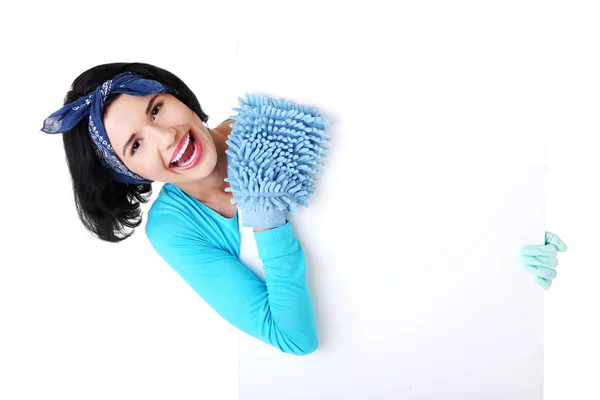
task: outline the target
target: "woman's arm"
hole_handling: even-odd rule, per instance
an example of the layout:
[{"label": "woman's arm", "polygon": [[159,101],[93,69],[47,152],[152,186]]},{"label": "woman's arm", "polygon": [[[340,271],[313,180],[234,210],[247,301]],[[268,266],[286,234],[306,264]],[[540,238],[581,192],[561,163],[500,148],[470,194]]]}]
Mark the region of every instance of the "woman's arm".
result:
[{"label": "woman's arm", "polygon": [[309,354],[317,348],[318,340],[313,306],[306,279],[306,263],[301,246],[295,236],[290,221],[278,228],[254,233],[260,258],[263,263],[266,284],[260,280],[233,255],[208,243],[192,233],[191,229],[181,228],[187,225],[183,218],[170,214],[154,214],[152,224],[147,224],[146,232],[155,250],[210,306],[229,322],[244,332],[288,353],[299,355]]}]

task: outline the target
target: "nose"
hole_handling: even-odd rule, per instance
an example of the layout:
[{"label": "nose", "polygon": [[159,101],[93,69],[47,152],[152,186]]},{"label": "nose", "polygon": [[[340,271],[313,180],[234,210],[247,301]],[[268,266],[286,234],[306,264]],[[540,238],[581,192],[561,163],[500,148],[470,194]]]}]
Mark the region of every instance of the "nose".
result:
[{"label": "nose", "polygon": [[160,149],[164,151],[174,145],[176,140],[177,134],[177,130],[173,128],[163,127],[155,125],[147,126],[147,135],[152,138]]}]

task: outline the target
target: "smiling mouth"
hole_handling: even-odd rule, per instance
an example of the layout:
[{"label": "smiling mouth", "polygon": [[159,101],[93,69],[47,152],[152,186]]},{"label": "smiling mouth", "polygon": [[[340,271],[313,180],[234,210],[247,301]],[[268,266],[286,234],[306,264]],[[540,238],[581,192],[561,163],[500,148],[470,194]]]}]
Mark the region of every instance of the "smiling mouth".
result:
[{"label": "smiling mouth", "polygon": [[188,169],[194,167],[198,162],[200,158],[201,152],[201,146],[195,139],[190,130],[186,135],[185,141],[178,152],[169,165],[171,168],[178,169]]}]

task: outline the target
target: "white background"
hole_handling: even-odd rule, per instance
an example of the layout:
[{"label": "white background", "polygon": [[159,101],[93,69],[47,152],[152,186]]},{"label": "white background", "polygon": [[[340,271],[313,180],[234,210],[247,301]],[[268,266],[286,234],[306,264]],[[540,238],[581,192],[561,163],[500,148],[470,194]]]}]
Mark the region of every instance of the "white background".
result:
[{"label": "white background", "polygon": [[[238,42],[238,92],[261,91],[315,104],[334,119],[332,152],[311,207],[293,220],[309,256],[309,275],[317,308],[322,348],[313,356],[302,359],[284,356],[243,334],[240,349],[240,391],[242,400],[289,399],[542,399],[542,293],[522,271],[516,258],[520,244],[540,242],[544,226],[545,138],[550,122],[549,11],[539,2],[506,2],[491,6],[476,2],[401,3],[395,7],[321,1],[316,7],[288,8],[295,18],[273,18],[280,13],[267,13],[269,1],[255,1],[244,7]],[[270,48],[279,49],[270,66],[262,42],[268,39]]]},{"label": "white background", "polygon": [[[112,8],[107,4],[104,11],[78,2],[55,2],[31,7],[24,4],[3,13],[2,36],[4,91],[0,98],[5,150],[2,165],[5,179],[0,200],[5,211],[0,280],[0,399],[198,398],[229,399],[237,398],[237,332],[226,324],[191,293],[176,276],[155,259],[142,233],[118,246],[102,243],[87,237],[74,212],[60,138],[38,134],[43,118],[59,107],[71,81],[80,71],[102,62],[138,60],[155,63],[175,72],[195,90],[215,125],[228,114],[239,83],[225,77],[236,76],[236,16],[230,3],[202,3],[193,9],[171,2]],[[538,94],[543,106],[531,104],[535,112],[548,114],[548,155],[547,192],[545,228],[559,234],[569,245],[568,253],[559,255],[559,276],[545,296],[544,386],[546,399],[594,399],[600,396],[595,380],[599,368],[600,350],[597,320],[599,264],[595,254],[595,229],[600,219],[596,164],[600,81],[598,75],[599,9],[590,2],[530,2],[487,9],[475,6],[480,2],[464,2],[435,14],[442,2],[429,2],[431,14],[421,12],[411,27],[425,24],[429,30],[411,39],[412,50],[431,47],[430,39],[440,34],[435,27],[446,27],[443,16],[460,8],[465,20],[496,16],[531,23],[531,32],[541,27],[554,37],[550,68],[541,64],[541,71],[551,82],[551,92]],[[379,12],[376,2],[361,10],[365,18],[355,25],[364,31],[384,29],[375,14],[389,24],[395,16]],[[386,109],[364,108],[365,126],[376,127],[378,113],[387,114],[395,107]],[[399,243],[407,246],[415,240],[415,232],[398,227]],[[331,208],[325,200],[326,182],[319,189],[318,207]],[[336,343],[336,336],[328,335],[322,348],[323,354]],[[423,99],[411,111],[429,117],[435,112],[422,109]],[[515,273],[515,285],[524,290],[528,278]],[[532,61],[540,61],[546,48],[536,54],[528,43]],[[302,218],[314,210],[296,218],[303,233],[310,231]],[[367,74],[374,66],[368,59],[359,60]],[[435,83],[445,88],[453,84],[440,75]],[[376,77],[382,82],[395,71],[385,70]],[[326,255],[326,250],[310,245],[311,252]],[[343,149],[336,148],[337,163],[345,157]],[[538,17],[523,21],[513,14],[529,18],[540,10]],[[432,95],[449,95],[430,86]],[[466,275],[473,282],[481,282],[482,276]],[[321,14],[315,21],[324,25],[328,20]],[[315,282],[317,292],[325,289],[322,282]],[[496,84],[491,76],[481,84]],[[344,121],[333,131],[340,135]],[[405,68],[417,68],[408,59]],[[418,178],[408,175],[409,182],[416,183]],[[386,51],[384,45],[372,51]]]},{"label": "white background", "polygon": [[599,247],[597,230],[600,225],[600,168],[598,164],[600,148],[598,137],[600,130],[600,74],[600,57],[596,50],[600,44],[600,28],[597,23],[600,13],[600,5],[591,1],[555,1],[554,13],[556,45],[553,58],[552,101],[552,121],[549,139],[547,193],[547,228],[559,234],[569,246],[568,252],[559,256],[559,273],[552,287],[545,296],[545,381],[546,399],[600,399],[600,387],[597,383],[597,373],[600,369],[600,323],[600,292],[598,286],[600,279],[600,262],[596,254]]}]

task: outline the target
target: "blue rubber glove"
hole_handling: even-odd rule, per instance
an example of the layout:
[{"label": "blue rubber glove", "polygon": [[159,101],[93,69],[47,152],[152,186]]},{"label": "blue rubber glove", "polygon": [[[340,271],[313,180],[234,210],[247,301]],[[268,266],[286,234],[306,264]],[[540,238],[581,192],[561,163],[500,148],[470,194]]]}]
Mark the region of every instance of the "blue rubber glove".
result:
[{"label": "blue rubber glove", "polygon": [[567,250],[566,244],[555,234],[550,232],[545,232],[545,245],[537,245],[523,246],[521,250],[521,261],[524,265],[524,270],[534,275],[534,282],[545,290],[549,289],[553,279],[557,276],[556,268],[559,262],[556,258],[557,252],[563,252]]},{"label": "blue rubber glove", "polygon": [[257,228],[273,228],[286,224],[286,212],[296,212],[297,205],[308,206],[308,196],[315,191],[314,183],[316,179],[311,175],[319,172],[315,167],[324,165],[317,160],[325,156],[324,151],[329,149],[320,146],[329,140],[324,128],[331,123],[313,108],[267,97],[246,94],[244,99],[239,98],[240,107],[232,109],[238,113],[230,118],[235,119],[228,141],[228,177],[224,180],[231,185],[225,190],[233,194],[232,203],[237,203],[241,213],[242,226]]}]

